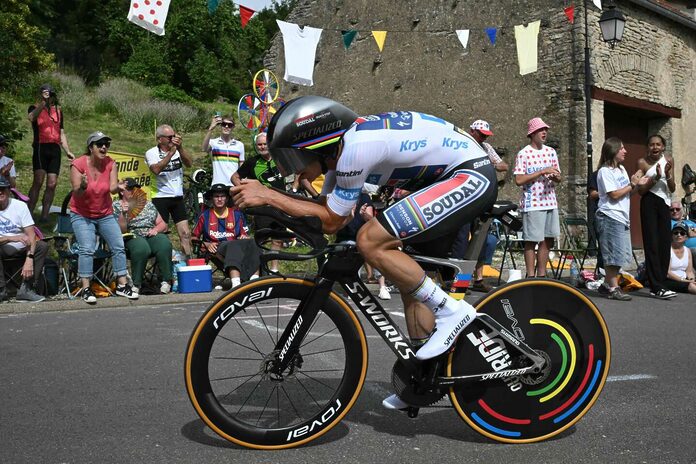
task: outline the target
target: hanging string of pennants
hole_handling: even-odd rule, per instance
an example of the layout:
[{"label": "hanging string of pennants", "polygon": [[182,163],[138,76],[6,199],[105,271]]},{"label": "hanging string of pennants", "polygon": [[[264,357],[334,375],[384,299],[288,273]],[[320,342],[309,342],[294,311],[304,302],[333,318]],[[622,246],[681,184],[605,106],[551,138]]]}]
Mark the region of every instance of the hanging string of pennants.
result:
[{"label": "hanging string of pennants", "polygon": [[[313,85],[313,76],[314,60],[319,39],[323,30],[336,31],[341,32],[344,49],[349,49],[359,33],[369,33],[373,38],[381,54],[389,32],[429,33],[435,31],[418,31],[356,30],[320,29],[307,26],[302,28],[297,24],[276,20],[283,37],[285,54],[285,72],[284,79],[289,82],[309,86]],[[540,29],[540,21],[534,21],[524,25],[514,25],[514,33],[520,74],[524,75],[538,71],[538,36]],[[171,0],[131,0],[131,6],[128,15],[128,20],[158,35],[165,35],[164,26]],[[239,0],[234,2],[239,8],[241,25],[243,29],[258,9],[262,8],[261,0]],[[465,51],[467,50],[471,29],[455,30],[457,37]],[[496,44],[498,30],[504,26],[483,28],[492,46]],[[574,23],[575,5],[564,7],[564,12],[569,22]],[[207,0],[208,11],[211,15],[215,13],[221,0]],[[602,9],[601,0],[591,0],[598,9]]]}]

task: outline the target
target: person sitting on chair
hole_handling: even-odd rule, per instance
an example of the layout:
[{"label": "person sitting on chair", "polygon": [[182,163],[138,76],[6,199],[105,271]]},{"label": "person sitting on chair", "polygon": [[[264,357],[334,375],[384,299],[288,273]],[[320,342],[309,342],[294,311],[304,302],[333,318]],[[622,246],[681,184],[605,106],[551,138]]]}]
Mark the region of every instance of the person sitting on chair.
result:
[{"label": "person sitting on chair", "polygon": [[130,255],[133,290],[138,293],[141,286],[146,265],[149,258],[155,256],[162,280],[159,293],[166,294],[171,292],[172,270],[172,245],[165,233],[168,229],[166,224],[151,201],[147,199],[145,192],[141,190],[140,186],[135,179],[129,177],[124,179],[125,190],[119,192],[120,199],[113,202],[114,214],[123,233],[132,233],[133,237],[125,241],[125,246]]},{"label": "person sitting on chair", "polygon": [[6,285],[3,264],[4,260],[8,258],[25,258],[21,271],[22,283],[16,295],[17,301],[39,302],[45,299],[33,290],[35,277],[41,273],[48,250],[48,245],[36,237],[33,219],[26,204],[18,200],[11,198],[10,188],[11,184],[4,176],[0,176],[0,302],[7,299]]},{"label": "person sitting on chair", "polygon": [[246,280],[258,278],[259,274],[260,261],[258,248],[253,240],[242,240],[250,238],[246,230],[246,224],[243,213],[236,206],[228,207],[229,195],[229,187],[223,184],[214,184],[205,195],[212,199],[212,208],[204,210],[201,214],[193,232],[193,237],[202,242],[202,249],[207,256],[223,261],[226,278],[222,288],[238,286],[242,279]]}]

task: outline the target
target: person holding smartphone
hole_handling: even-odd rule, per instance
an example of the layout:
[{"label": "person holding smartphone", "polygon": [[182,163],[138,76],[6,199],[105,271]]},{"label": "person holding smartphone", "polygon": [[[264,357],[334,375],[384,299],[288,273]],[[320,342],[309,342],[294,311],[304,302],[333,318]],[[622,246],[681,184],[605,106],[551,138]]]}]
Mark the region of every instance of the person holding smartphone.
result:
[{"label": "person holding smartphone", "polygon": [[64,120],[62,111],[59,104],[56,92],[50,84],[45,84],[40,87],[38,101],[28,108],[28,118],[32,125],[33,133],[33,155],[32,159],[34,175],[33,182],[29,192],[29,199],[28,206],[32,213],[39,197],[40,191],[45,180],[46,184],[42,204],[42,210],[39,222],[47,221],[50,208],[55,195],[61,161],[61,146],[70,161],[76,158],[70,149],[64,129]]},{"label": "person holding smartphone", "polygon": [[[217,113],[212,119],[203,141],[202,146],[202,151],[210,153],[211,157],[213,174],[212,185],[221,184],[231,187],[233,184],[233,176],[245,159],[245,151],[243,143],[237,140],[232,137],[232,131],[235,125],[232,115],[221,115]],[[213,131],[219,125],[221,132],[219,137],[210,139]]]}]

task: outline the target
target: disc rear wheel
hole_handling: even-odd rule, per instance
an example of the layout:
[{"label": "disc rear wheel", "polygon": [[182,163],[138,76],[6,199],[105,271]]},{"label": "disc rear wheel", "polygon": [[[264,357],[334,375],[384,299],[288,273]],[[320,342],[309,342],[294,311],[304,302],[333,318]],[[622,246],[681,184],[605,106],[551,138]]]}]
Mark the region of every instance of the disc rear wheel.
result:
[{"label": "disc rear wheel", "polygon": [[[540,372],[523,375],[494,377],[450,392],[450,397],[457,412],[476,431],[495,440],[512,443],[536,442],[552,437],[576,423],[591,407],[599,396],[609,371],[610,355],[610,340],[604,320],[595,305],[577,289],[557,281],[529,279],[508,284],[486,296],[476,304],[477,311],[488,314],[537,352],[546,362]],[[530,360],[477,319],[458,339],[455,349],[448,359],[447,375],[454,376],[525,368],[531,364]]]}]

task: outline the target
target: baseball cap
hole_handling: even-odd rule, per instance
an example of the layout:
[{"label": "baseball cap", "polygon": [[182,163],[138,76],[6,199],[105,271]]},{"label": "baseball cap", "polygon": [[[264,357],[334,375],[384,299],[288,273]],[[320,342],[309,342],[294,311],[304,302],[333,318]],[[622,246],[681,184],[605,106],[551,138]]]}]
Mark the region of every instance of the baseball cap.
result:
[{"label": "baseball cap", "polygon": [[487,136],[491,136],[494,134],[493,133],[490,128],[490,124],[487,121],[483,120],[477,120],[472,123],[470,127],[472,130],[476,130]]},{"label": "baseball cap", "polygon": [[8,143],[7,139],[2,135],[0,133],[0,146],[7,145]]},{"label": "baseball cap", "polygon": [[40,92],[47,91],[49,91],[49,93],[54,94],[56,93],[54,88],[49,84],[47,83],[40,86]]},{"label": "baseball cap", "polygon": [[685,222],[683,221],[677,221],[672,228],[673,231],[677,229],[681,229],[685,232],[688,232],[688,228]]},{"label": "baseball cap", "polygon": [[99,141],[106,139],[106,140],[111,141],[112,139],[102,132],[100,131],[96,131],[89,135],[87,139],[87,145],[88,147],[92,144]]},{"label": "baseball cap", "polygon": [[0,188],[11,188],[11,185],[8,179],[4,176],[0,176]]},{"label": "baseball cap", "polygon": [[124,183],[125,183],[127,189],[140,188],[141,186],[135,179],[131,177],[128,177],[124,179]]}]

